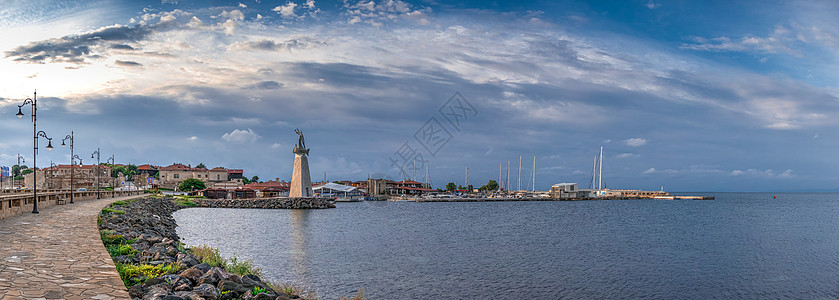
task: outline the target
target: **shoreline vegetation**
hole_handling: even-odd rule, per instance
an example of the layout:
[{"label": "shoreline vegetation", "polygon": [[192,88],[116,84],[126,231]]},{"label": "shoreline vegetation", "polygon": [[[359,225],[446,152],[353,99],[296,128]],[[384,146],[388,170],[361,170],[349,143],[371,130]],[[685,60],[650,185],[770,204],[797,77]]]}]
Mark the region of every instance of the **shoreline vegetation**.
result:
[{"label": "shoreline vegetation", "polygon": [[[176,233],[176,225],[172,213],[180,209],[194,207],[286,208],[330,208],[335,206],[324,199],[303,199],[273,198],[257,203],[247,200],[226,201],[222,206],[219,201],[188,197],[179,197],[153,195],[142,198],[115,202],[102,209],[97,220],[101,238],[114,263],[132,299],[164,299],[168,300],[189,299],[267,299],[274,300],[297,299],[318,299],[316,294],[300,285],[289,283],[274,283],[264,280],[262,271],[249,260],[242,260],[235,256],[226,259],[220,255],[218,249],[207,246],[184,247]],[[341,298],[356,300],[364,299],[362,288],[351,298]]]}]

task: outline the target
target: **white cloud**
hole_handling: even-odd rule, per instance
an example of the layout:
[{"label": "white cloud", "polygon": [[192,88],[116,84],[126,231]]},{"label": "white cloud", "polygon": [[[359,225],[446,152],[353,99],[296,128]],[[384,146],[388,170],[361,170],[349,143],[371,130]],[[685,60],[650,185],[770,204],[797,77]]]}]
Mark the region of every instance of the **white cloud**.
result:
[{"label": "white cloud", "polygon": [[374,26],[381,26],[385,22],[393,21],[402,18],[415,20],[421,25],[425,25],[429,23],[427,14],[431,12],[431,8],[426,7],[415,9],[409,3],[398,0],[384,0],[377,3],[373,0],[361,0],[353,4],[346,1],[344,7],[346,10],[346,14],[350,17],[349,24],[364,22]]},{"label": "white cloud", "polygon": [[298,6],[296,3],[292,2],[287,2],[286,4],[273,8],[272,11],[274,11],[281,15],[284,18],[295,18],[299,17],[295,14],[294,9]]},{"label": "white cloud", "polygon": [[192,136],[187,138],[186,139],[186,140],[193,141],[195,141],[199,139],[197,136]]},{"label": "white cloud", "polygon": [[246,5],[242,3],[238,3],[238,6],[242,8],[247,8],[247,5]]},{"label": "white cloud", "polygon": [[236,142],[240,143],[249,142],[254,142],[262,137],[249,128],[246,130],[234,129],[232,132],[223,134],[222,139],[223,139],[229,142]]},{"label": "white cloud", "polygon": [[790,178],[795,177],[793,170],[789,169],[779,173],[771,169],[762,170],[754,169],[748,169],[746,170],[734,170],[729,173],[730,176],[746,176],[751,177],[774,178]]},{"label": "white cloud", "polygon": [[650,9],[655,9],[662,6],[661,5],[661,4],[655,2],[651,0],[647,2],[646,7]]},{"label": "white cloud", "polygon": [[278,143],[273,143],[270,147],[273,149],[281,149],[283,147],[282,144]]},{"label": "white cloud", "polygon": [[643,138],[632,138],[625,140],[625,142],[628,146],[634,147],[638,147],[646,144],[647,142],[647,140]]},{"label": "white cloud", "polygon": [[619,158],[635,158],[640,157],[640,155],[631,153],[624,153],[617,155],[614,157]]},{"label": "white cloud", "polygon": [[654,168],[649,168],[649,169],[641,173],[644,174],[652,174],[656,172],[656,169]]}]

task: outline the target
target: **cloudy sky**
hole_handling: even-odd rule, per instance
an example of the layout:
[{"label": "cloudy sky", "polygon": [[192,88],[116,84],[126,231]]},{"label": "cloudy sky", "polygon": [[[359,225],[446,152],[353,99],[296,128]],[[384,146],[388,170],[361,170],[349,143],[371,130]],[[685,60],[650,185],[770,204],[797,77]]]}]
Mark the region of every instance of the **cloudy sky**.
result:
[{"label": "cloudy sky", "polygon": [[[86,162],[97,147],[120,163],[168,165],[176,162],[245,169],[245,175],[290,180],[296,127],[304,131],[314,180],[365,179],[369,176],[425,180],[425,165],[436,188],[452,181],[463,184],[467,166],[475,186],[499,177],[499,165],[510,163],[510,182],[516,187],[519,156],[523,157],[522,188],[529,188],[534,155],[536,159],[536,189],[545,189],[558,182],[577,182],[588,188],[595,156],[604,147],[604,181],[608,187],[682,191],[836,191],[839,141],[839,72],[839,4],[835,1],[550,1],[407,1],[393,0],[333,1],[313,0],[173,1],[8,1],[0,6],[0,111],[4,112],[0,133],[0,164],[11,165],[19,152],[31,163],[32,150],[31,121],[14,117],[18,104],[38,90],[38,130],[45,130],[56,146],[64,136],[75,130],[76,151]],[[39,153],[38,166],[69,162],[69,149],[59,148]]]}]

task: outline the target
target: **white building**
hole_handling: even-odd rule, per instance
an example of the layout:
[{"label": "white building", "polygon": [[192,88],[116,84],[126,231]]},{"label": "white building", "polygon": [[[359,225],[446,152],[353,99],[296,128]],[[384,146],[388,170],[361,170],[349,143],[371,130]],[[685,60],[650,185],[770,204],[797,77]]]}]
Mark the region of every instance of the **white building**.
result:
[{"label": "white building", "polygon": [[346,201],[353,200],[363,200],[364,193],[355,187],[334,183],[328,183],[315,187],[313,187],[313,191],[317,197],[335,197],[338,201],[342,200]]},{"label": "white building", "polygon": [[578,183],[559,183],[553,185],[551,189],[550,194],[552,198],[576,198],[578,197],[577,193],[579,192]]}]

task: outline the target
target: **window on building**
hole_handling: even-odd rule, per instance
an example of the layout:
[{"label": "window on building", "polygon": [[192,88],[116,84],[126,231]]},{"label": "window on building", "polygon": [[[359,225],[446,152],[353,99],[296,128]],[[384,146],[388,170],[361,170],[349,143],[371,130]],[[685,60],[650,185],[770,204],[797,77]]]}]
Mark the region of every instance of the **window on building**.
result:
[{"label": "window on building", "polygon": [[174,173],[173,178],[178,179],[179,178],[179,174],[175,174]]}]

